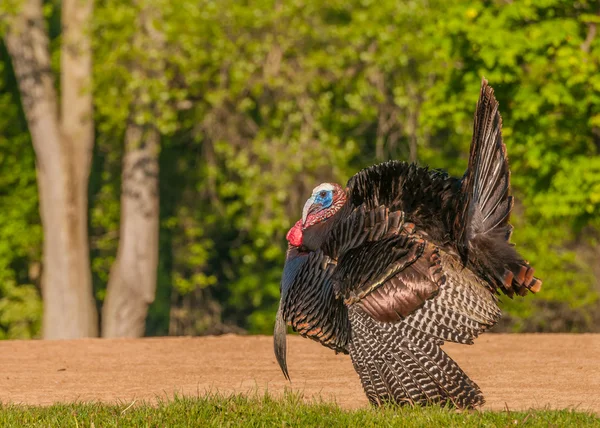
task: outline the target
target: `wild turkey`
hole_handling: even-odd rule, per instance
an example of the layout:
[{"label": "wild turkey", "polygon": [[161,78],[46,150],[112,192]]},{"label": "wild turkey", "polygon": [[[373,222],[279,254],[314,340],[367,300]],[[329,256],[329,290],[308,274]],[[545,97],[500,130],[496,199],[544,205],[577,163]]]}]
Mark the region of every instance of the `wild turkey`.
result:
[{"label": "wild turkey", "polygon": [[289,380],[286,359],[286,323],[301,335],[315,340],[337,352],[349,353],[367,396],[372,403],[450,404],[460,408],[471,408],[484,403],[480,389],[440,347],[446,341],[467,344],[498,321],[501,314],[497,304],[497,294],[523,295],[540,291],[541,281],[533,276],[533,269],[509,243],[512,227],[508,222],[513,203],[509,190],[510,173],[501,133],[501,118],[492,89],[484,78],[476,109],[468,169],[461,179],[450,177],[446,173],[396,161],[386,162],[360,171],[348,181],[346,188],[328,182],[317,186],[304,206],[302,217],[287,233],[288,247],[281,285],[281,296],[274,333],[275,354],[285,376]]}]

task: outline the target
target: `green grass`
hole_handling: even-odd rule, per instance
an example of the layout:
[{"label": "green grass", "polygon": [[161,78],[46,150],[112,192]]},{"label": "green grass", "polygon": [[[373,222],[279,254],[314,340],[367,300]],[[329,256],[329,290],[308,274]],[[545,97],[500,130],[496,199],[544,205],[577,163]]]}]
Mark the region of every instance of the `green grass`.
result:
[{"label": "green grass", "polygon": [[288,393],[282,398],[276,399],[268,395],[251,397],[240,395],[232,396],[212,395],[202,398],[176,398],[171,401],[158,401],[154,403],[127,403],[112,405],[93,403],[83,403],[65,404],[42,407],[11,405],[0,405],[0,426],[80,427],[186,427],[191,426],[208,427],[269,426],[284,427],[386,427],[498,427],[518,426],[537,427],[567,427],[600,426],[600,419],[592,414],[567,410],[538,410],[526,412],[503,411],[499,412],[462,412],[438,407],[422,408],[373,408],[351,411],[343,410],[334,404],[322,402],[306,404],[301,395]]}]

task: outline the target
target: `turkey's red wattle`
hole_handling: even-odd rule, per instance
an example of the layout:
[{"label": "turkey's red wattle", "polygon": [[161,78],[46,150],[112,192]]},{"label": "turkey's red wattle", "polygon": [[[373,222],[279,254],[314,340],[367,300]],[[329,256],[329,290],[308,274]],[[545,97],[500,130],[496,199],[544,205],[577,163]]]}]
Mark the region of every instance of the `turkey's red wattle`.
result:
[{"label": "turkey's red wattle", "polygon": [[298,247],[302,245],[303,236],[302,231],[302,220],[299,220],[288,232],[286,236],[287,241],[292,245]]}]

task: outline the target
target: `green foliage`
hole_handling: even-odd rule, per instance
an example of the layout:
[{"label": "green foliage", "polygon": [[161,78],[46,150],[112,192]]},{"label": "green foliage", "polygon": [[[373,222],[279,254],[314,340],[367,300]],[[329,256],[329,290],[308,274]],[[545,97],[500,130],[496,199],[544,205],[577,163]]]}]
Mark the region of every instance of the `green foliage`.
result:
[{"label": "green foliage", "polygon": [[40,273],[40,249],[42,241],[41,226],[37,208],[38,204],[34,156],[33,149],[16,101],[14,92],[7,89],[10,81],[8,77],[10,68],[5,61],[5,56],[0,56],[0,136],[0,189],[0,231],[0,339],[24,339],[36,336],[40,328],[42,308],[39,292],[36,286]]},{"label": "green foliage", "polygon": [[[594,324],[592,316],[597,298],[598,278],[594,277],[590,264],[597,255],[586,259],[581,256],[587,244],[572,245],[582,240],[581,230],[598,225],[598,208],[600,135],[594,121],[600,106],[598,91],[598,71],[600,63],[600,46],[595,39],[586,40],[591,30],[589,17],[581,13],[592,9],[593,2],[567,2],[559,0],[549,0],[542,2],[516,2],[491,6],[485,2],[471,3],[468,8],[450,10],[440,36],[454,41],[453,55],[463,66],[459,73],[452,74],[435,93],[446,94],[450,91],[460,97],[461,92],[475,94],[481,75],[486,76],[494,86],[501,105],[504,122],[504,135],[511,161],[513,186],[522,206],[514,239],[525,256],[530,259],[545,284],[543,292],[527,303],[519,300],[506,306],[507,311],[517,320],[515,327],[526,325],[528,330],[549,330],[556,318],[580,318],[578,326],[560,324],[559,329],[586,329]],[[542,306],[558,308],[538,319]],[[448,98],[447,109],[457,108],[458,102]],[[472,25],[460,26],[466,17],[472,20]],[[436,105],[444,104],[444,98],[435,100]],[[438,124],[440,118],[433,115]]]},{"label": "green foliage", "polygon": [[521,412],[509,411],[459,412],[449,409],[437,407],[373,408],[353,410],[344,410],[336,405],[322,401],[307,403],[300,394],[287,392],[283,398],[274,398],[269,395],[248,397],[244,395],[227,396],[216,394],[201,398],[176,398],[172,401],[161,401],[157,403],[89,404],[60,404],[44,407],[8,405],[0,406],[0,421],[3,426],[79,426],[83,427],[94,426],[110,427],[169,426],[177,427],[188,426],[225,427],[249,426],[274,427],[288,426],[317,427],[428,427],[435,426],[492,427],[517,425],[527,427],[568,426],[586,427],[599,426],[600,421],[594,414],[567,410],[545,410]]},{"label": "green foliage", "polygon": [[22,6],[23,0],[4,0],[0,5],[0,36],[1,38],[7,29],[7,24],[9,19],[20,11]]},{"label": "green foliage", "polygon": [[[134,120],[140,124],[157,123],[162,135],[160,166],[161,227],[158,295],[161,299],[152,306],[148,325],[150,334],[174,332],[168,316],[186,325],[185,334],[224,331],[234,324],[252,332],[268,333],[272,326],[285,250],[285,232],[298,219],[303,202],[315,184],[332,180],[342,183],[358,169],[389,158],[412,160],[461,175],[466,167],[473,113],[483,75],[496,90],[504,121],[504,135],[510,159],[516,204],[514,241],[545,283],[540,295],[503,303],[508,316],[502,328],[518,331],[582,331],[597,328],[599,270],[595,269],[600,211],[600,44],[592,29],[599,19],[595,2],[579,0],[445,2],[441,0],[389,1],[284,1],[188,1],[145,0],[134,4],[113,0],[96,1],[93,26],[94,86],[97,138],[90,188],[90,236],[96,296],[101,302],[118,242],[120,171],[124,130],[134,102],[142,106]],[[15,103],[16,86],[13,81],[2,89],[2,102],[13,105],[0,120],[0,133],[17,162],[3,164],[0,195],[14,198],[2,203],[7,222],[0,223],[0,280],[0,299],[15,295],[17,289],[27,290],[38,311],[40,302],[24,267],[39,262],[40,231],[36,208],[33,154]],[[152,28],[141,28],[137,18],[147,6],[155,12]],[[160,43],[151,44],[153,30],[160,33]],[[142,84],[148,97],[136,98]],[[140,77],[140,65],[150,73]],[[17,230],[33,230],[22,237]]]}]

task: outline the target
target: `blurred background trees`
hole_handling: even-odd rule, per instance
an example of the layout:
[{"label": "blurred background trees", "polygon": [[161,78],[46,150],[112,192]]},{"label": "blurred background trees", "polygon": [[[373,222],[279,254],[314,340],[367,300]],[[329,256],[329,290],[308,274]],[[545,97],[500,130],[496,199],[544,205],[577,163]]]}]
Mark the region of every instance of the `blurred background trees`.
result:
[{"label": "blurred background trees", "polygon": [[[412,160],[461,175],[466,167],[473,115],[482,75],[494,86],[504,120],[504,135],[511,163],[515,208],[513,241],[536,268],[545,285],[541,294],[502,303],[507,314],[498,331],[598,331],[600,327],[600,244],[600,46],[598,2],[565,0],[447,2],[442,0],[380,1],[284,1],[96,0],[86,35],[90,37],[93,56],[89,92],[93,100],[95,137],[88,191],[88,227],[93,293],[106,335],[139,334],[144,327],[147,335],[235,332],[271,333],[278,296],[286,232],[300,215],[302,204],[316,184],[330,179],[343,183],[360,168],[388,159]],[[45,267],[36,168],[40,161],[11,46],[10,30],[28,3],[23,0],[9,0],[0,9],[0,338],[40,337],[42,316],[41,289]],[[48,36],[49,68],[55,77],[65,73],[65,0],[40,3]],[[137,305],[130,322],[117,318],[126,312],[110,310],[112,298]],[[64,101],[69,81],[53,79],[58,99]],[[125,332],[109,332],[114,321],[128,325]]]}]

